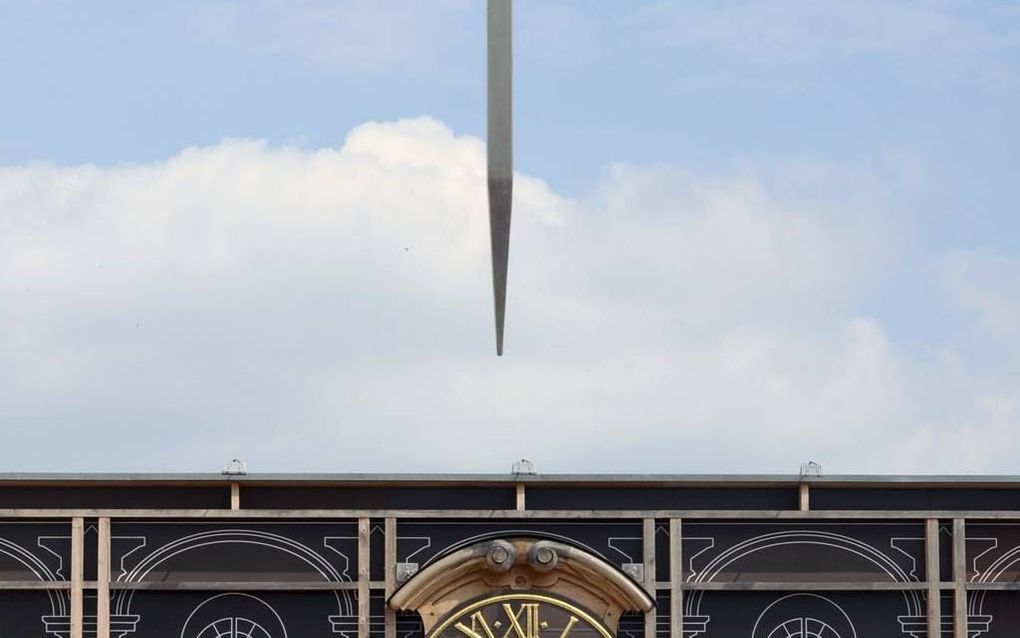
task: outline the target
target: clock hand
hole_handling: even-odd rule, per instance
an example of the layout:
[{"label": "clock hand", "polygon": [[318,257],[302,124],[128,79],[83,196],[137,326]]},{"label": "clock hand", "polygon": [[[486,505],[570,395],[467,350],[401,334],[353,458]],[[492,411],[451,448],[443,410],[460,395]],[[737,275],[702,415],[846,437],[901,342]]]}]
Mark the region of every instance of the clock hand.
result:
[{"label": "clock hand", "polygon": [[487,16],[488,38],[488,96],[487,177],[496,333],[497,356],[502,356],[505,318],[509,242],[512,200],[512,45],[511,30],[512,0],[488,0]]}]

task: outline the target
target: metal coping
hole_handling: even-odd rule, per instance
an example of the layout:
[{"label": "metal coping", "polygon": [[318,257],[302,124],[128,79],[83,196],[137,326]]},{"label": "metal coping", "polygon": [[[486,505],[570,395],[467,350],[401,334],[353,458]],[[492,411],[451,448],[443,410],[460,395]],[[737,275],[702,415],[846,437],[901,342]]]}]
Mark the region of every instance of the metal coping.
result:
[{"label": "metal coping", "polygon": [[388,473],[252,473],[244,474],[194,473],[29,473],[0,473],[0,484],[57,484],[64,485],[137,484],[212,485],[228,483],[241,483],[265,485],[354,485],[363,487],[414,486],[505,486],[519,483],[548,486],[649,487],[767,487],[790,486],[806,483],[813,485],[837,487],[1020,487],[1020,475],[871,475],[859,474],[808,476],[803,477],[793,474],[482,474],[439,473],[435,474]]}]

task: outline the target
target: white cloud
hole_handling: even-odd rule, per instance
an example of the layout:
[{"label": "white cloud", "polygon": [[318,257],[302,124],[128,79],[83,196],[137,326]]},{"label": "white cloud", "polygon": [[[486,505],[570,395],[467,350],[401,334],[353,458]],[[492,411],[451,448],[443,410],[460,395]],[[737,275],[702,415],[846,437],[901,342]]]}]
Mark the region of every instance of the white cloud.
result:
[{"label": "white cloud", "polygon": [[40,165],[0,169],[0,400],[0,423],[8,434],[2,461],[11,469],[215,469],[223,458],[241,455],[256,470],[503,470],[513,457],[535,457],[541,470],[791,471],[809,457],[834,470],[987,470],[1009,465],[997,441],[1018,428],[1009,378],[983,378],[980,366],[947,346],[922,359],[905,356],[878,322],[859,313],[861,296],[885,275],[897,240],[880,201],[860,180],[832,180],[832,167],[706,176],[667,167],[611,166],[598,193],[586,200],[564,199],[537,178],[521,175],[516,182],[507,357],[494,357],[482,143],[428,118],[358,126],[340,149],[300,150],[238,139],[184,151],[167,161],[145,165],[58,167]]}]

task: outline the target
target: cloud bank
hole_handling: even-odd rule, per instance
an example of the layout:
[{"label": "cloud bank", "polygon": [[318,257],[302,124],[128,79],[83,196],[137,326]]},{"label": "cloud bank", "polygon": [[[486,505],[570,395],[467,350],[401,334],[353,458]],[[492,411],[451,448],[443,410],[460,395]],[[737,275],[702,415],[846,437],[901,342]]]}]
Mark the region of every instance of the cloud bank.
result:
[{"label": "cloud bank", "polygon": [[0,169],[0,422],[7,436],[1,460],[11,470],[216,470],[225,457],[244,457],[253,471],[505,471],[514,457],[533,458],[541,471],[793,472],[804,459],[820,460],[830,471],[1011,471],[1013,461],[1003,443],[1017,433],[1018,354],[1016,346],[1015,256],[960,252],[942,264],[947,303],[959,316],[959,333],[909,351],[862,307],[894,268],[901,241],[886,202],[867,175],[844,175],[831,166],[754,168],[723,175],[696,174],[673,166],[609,166],[596,193],[582,199],[566,198],[532,175],[517,178],[506,357],[494,357],[482,142],[428,118],[357,126],[339,148],[307,150],[238,139],[184,151],[162,163],[110,166],[14,166]]}]

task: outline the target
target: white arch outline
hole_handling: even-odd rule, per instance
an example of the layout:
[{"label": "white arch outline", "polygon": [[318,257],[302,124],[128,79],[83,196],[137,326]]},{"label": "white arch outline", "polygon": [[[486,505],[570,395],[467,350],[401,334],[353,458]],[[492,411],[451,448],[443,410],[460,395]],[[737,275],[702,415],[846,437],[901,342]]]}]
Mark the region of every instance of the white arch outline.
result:
[{"label": "white arch outline", "polygon": [[751,632],[751,638],[754,638],[758,630],[758,626],[766,614],[774,607],[784,601],[796,597],[807,597],[816,598],[824,601],[832,606],[840,612],[846,620],[852,632],[852,636],[840,638],[857,638],[857,634],[855,626],[849,616],[842,607],[827,597],[812,593],[793,593],[781,597],[772,602],[761,612],[756,620]]},{"label": "white arch outline", "polygon": [[[284,536],[260,530],[241,528],[207,530],[179,538],[162,545],[140,560],[136,566],[117,579],[121,582],[139,582],[160,564],[179,555],[198,548],[221,544],[251,544],[286,553],[297,558],[308,565],[327,582],[351,582],[350,576],[337,570],[319,553],[307,546]],[[350,591],[331,591],[337,603],[337,614],[330,617],[343,617],[355,615],[356,604]],[[136,590],[126,590],[116,597],[115,609],[117,614],[129,614]]]},{"label": "white arch outline", "polygon": [[[910,575],[879,549],[867,543],[845,535],[821,530],[801,529],[770,532],[744,540],[723,551],[692,578],[690,582],[711,582],[727,566],[749,555],[779,546],[803,544],[825,546],[854,554],[875,565],[894,582],[913,582]],[[923,616],[926,611],[919,591],[901,591],[908,616]],[[700,606],[705,590],[696,590],[685,600],[685,617],[705,617],[700,612]]]},{"label": "white arch outline", "polygon": [[140,582],[157,566],[178,555],[202,547],[219,544],[249,544],[266,547],[292,555],[313,568],[324,580],[336,582],[348,580],[319,554],[307,546],[284,536],[258,530],[242,529],[228,529],[201,532],[177,539],[160,547],[145,557],[129,572],[123,578],[123,582]]},{"label": "white arch outline", "polygon": [[[287,638],[287,631],[286,626],[280,616],[272,606],[260,598],[250,594],[239,592],[229,592],[215,595],[205,600],[197,606],[189,615],[182,626],[180,638],[187,638],[185,633],[192,618],[201,608],[217,599],[229,596],[232,597],[242,597],[249,598],[261,604],[271,611],[278,622],[283,632],[282,638]],[[204,631],[204,626],[200,631]]]},{"label": "white arch outline", "polygon": [[[34,554],[16,543],[0,536],[0,553],[6,555],[28,568],[40,581],[55,582],[61,580]],[[46,590],[51,606],[51,615],[58,616],[68,614],[66,594],[62,591]]]},{"label": "white arch outline", "polygon": [[873,546],[848,536],[829,532],[813,530],[787,530],[768,533],[745,540],[727,549],[714,558],[696,575],[692,582],[712,582],[719,573],[732,563],[754,553],[786,545],[816,545],[830,547],[857,555],[878,567],[895,582],[910,582],[910,575],[885,554]]}]

